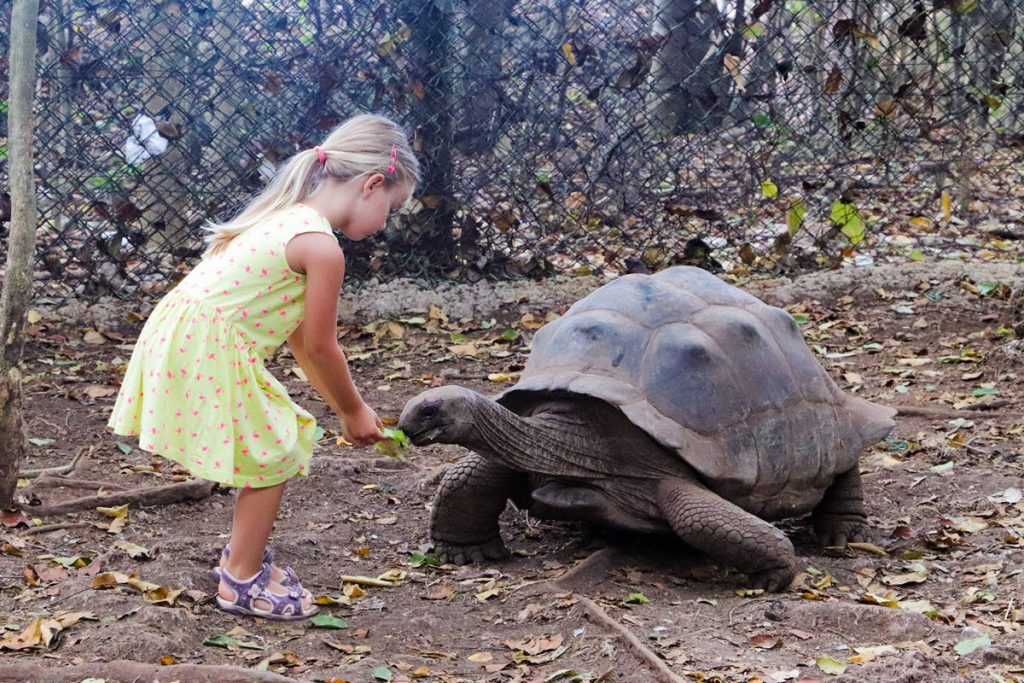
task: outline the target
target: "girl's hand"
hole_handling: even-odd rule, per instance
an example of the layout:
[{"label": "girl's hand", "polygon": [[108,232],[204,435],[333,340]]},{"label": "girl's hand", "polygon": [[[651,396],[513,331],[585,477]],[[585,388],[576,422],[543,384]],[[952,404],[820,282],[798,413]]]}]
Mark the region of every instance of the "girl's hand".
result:
[{"label": "girl's hand", "polygon": [[355,411],[341,416],[344,439],[356,446],[370,446],[386,438],[381,431],[383,427],[383,423],[373,409],[364,403]]}]

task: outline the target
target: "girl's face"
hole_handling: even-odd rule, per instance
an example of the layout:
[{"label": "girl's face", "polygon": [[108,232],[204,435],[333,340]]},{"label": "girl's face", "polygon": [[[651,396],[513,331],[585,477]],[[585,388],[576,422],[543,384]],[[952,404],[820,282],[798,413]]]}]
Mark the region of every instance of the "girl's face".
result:
[{"label": "girl's face", "polygon": [[350,219],[341,231],[347,238],[357,241],[364,239],[383,230],[391,213],[401,208],[409,199],[413,189],[407,185],[388,184],[384,176],[378,173],[363,179],[358,195],[350,215]]}]

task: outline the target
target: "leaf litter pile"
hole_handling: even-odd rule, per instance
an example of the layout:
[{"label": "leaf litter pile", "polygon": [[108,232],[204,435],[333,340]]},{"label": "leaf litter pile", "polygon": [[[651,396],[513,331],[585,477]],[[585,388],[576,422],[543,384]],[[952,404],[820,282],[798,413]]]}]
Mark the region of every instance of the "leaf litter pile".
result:
[{"label": "leaf litter pile", "polygon": [[[215,585],[208,575],[226,541],[231,512],[231,492],[214,487],[189,489],[185,471],[106,432],[104,424],[139,322],[133,314],[117,329],[85,329],[43,316],[32,323],[25,391],[31,457],[18,488],[26,513],[4,512],[0,540],[1,682],[67,664],[99,680],[129,680],[125,666],[169,667],[165,678],[187,680],[184,666],[245,667],[267,680],[366,681],[684,681],[1024,680],[1024,396],[1021,357],[1004,353],[1013,335],[1002,316],[1013,282],[998,280],[983,264],[964,266],[954,278],[930,264],[912,264],[851,287],[822,286],[827,273],[786,302],[811,346],[843,389],[883,403],[927,408],[900,416],[892,435],[861,458],[872,539],[843,550],[817,548],[806,519],[781,524],[795,544],[803,570],[789,589],[775,595],[747,589],[738,574],[705,561],[672,539],[611,537],[579,525],[543,522],[509,505],[501,521],[511,558],[474,567],[443,566],[432,556],[426,532],[440,468],[462,456],[457,447],[410,448],[405,436],[393,428],[376,450],[350,448],[286,351],[273,358],[272,369],[322,426],[313,475],[290,482],[272,542],[281,562],[294,567],[322,611],[306,624],[232,618],[211,605]],[[499,308],[483,320],[455,320],[441,303],[391,319],[348,324],[341,338],[364,396],[392,426],[405,401],[427,387],[454,382],[494,394],[519,377],[535,330],[565,311],[536,297]],[[749,289],[772,303],[780,282],[760,282]],[[159,500],[134,493],[163,490]]]}]

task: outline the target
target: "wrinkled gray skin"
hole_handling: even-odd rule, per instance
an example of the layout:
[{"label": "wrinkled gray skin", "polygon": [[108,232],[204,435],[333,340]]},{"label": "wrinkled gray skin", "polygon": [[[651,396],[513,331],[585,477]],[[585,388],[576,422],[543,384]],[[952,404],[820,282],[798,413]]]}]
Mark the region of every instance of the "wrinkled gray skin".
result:
[{"label": "wrinkled gray skin", "polygon": [[793,546],[782,532],[766,521],[810,513],[819,542],[833,547],[864,539],[865,517],[857,458],[862,449],[884,437],[892,427],[892,410],[843,394],[816,361],[789,316],[696,268],[678,267],[657,274],[620,277],[577,303],[560,319],[539,330],[519,384],[493,400],[465,388],[451,386],[427,390],[407,403],[398,424],[415,445],[455,443],[474,451],[445,473],[434,501],[430,533],[439,558],[461,564],[503,558],[506,554],[497,521],[509,498],[539,518],[586,521],[626,531],[673,532],[711,558],[749,574],[753,586],[779,591],[789,585],[797,569]]}]

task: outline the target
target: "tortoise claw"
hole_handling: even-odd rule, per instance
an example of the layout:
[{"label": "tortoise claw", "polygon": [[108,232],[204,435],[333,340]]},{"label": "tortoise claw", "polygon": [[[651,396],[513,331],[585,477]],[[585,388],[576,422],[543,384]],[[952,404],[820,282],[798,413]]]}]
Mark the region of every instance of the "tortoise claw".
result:
[{"label": "tortoise claw", "polygon": [[868,540],[868,528],[863,517],[849,515],[817,516],[813,522],[815,537],[819,544],[825,547],[834,547],[845,548],[849,542],[863,542]]},{"label": "tortoise claw", "polygon": [[784,567],[779,567],[749,574],[750,581],[750,585],[755,588],[760,588],[770,592],[778,592],[786,589],[791,583],[795,575],[795,571],[793,567],[788,566]]},{"label": "tortoise claw", "polygon": [[434,540],[434,554],[441,562],[459,565],[482,563],[492,560],[502,560],[510,555],[499,536],[482,543],[472,544],[460,544],[438,540]]}]

